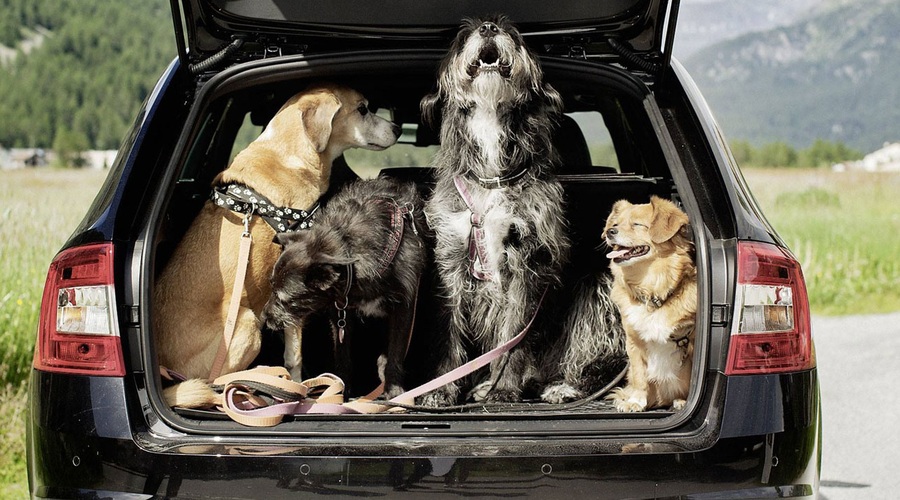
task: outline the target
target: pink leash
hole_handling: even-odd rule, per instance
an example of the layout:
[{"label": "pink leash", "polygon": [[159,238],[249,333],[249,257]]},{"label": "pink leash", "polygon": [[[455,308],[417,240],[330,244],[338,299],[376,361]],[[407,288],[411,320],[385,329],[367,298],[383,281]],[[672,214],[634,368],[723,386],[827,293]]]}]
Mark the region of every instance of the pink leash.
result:
[{"label": "pink leash", "polygon": [[[216,380],[218,384],[225,385],[223,410],[237,422],[250,426],[270,426],[279,423],[285,415],[310,414],[352,414],[379,413],[396,409],[396,405],[379,403],[372,400],[380,394],[380,389],[356,401],[343,403],[340,393],[343,389],[343,383],[336,375],[327,374],[302,382],[291,381],[284,368],[265,368],[268,379],[277,388],[299,395],[301,400],[266,405],[262,399],[249,393],[244,382],[244,378],[266,383],[252,370],[227,375],[228,380]],[[487,365],[518,345],[530,329],[539,311],[547,292],[546,287],[530,320],[518,334],[506,342],[482,355],[435,379],[393,398],[388,402],[403,405],[413,405],[415,398],[455,381]],[[325,387],[317,398],[307,397],[310,391]]]}]

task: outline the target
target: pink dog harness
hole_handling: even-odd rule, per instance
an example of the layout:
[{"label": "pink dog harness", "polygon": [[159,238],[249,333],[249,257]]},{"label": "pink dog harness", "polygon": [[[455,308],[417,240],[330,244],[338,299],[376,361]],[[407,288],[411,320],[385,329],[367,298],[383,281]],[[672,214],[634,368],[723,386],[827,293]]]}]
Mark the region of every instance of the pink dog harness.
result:
[{"label": "pink dog harness", "polygon": [[476,211],[471,194],[462,178],[458,176],[454,178],[454,184],[461,197],[471,214],[470,219],[471,228],[468,240],[468,249],[469,271],[470,275],[479,281],[494,281],[495,270],[489,262],[485,240],[484,217],[489,208],[483,213]]}]

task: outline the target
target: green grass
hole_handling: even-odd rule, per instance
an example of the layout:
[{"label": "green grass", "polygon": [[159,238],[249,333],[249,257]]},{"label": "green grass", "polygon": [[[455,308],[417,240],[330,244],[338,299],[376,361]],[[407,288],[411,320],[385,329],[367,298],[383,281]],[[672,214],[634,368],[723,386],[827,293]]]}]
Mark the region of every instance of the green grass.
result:
[{"label": "green grass", "polygon": [[24,445],[26,378],[30,370],[42,290],[49,263],[81,219],[106,175],[105,171],[39,170],[0,171],[0,300],[0,391],[0,498],[24,498],[28,497]]},{"label": "green grass", "polygon": [[836,315],[900,311],[900,195],[900,175],[893,173],[833,172],[829,170],[765,169],[746,169],[744,174],[770,222],[784,239],[800,261],[808,287],[812,312],[817,314]]},{"label": "green grass", "polygon": [[[753,169],[744,173],[767,216],[801,261],[808,285],[813,312],[817,314],[860,314],[900,310],[900,265],[897,254],[900,242],[900,176],[893,174],[834,173],[825,170]],[[42,290],[49,262],[80,220],[104,178],[106,172],[42,169],[0,172],[0,288],[0,373],[0,498],[23,498],[27,496],[24,448],[25,378],[29,372]]]}]

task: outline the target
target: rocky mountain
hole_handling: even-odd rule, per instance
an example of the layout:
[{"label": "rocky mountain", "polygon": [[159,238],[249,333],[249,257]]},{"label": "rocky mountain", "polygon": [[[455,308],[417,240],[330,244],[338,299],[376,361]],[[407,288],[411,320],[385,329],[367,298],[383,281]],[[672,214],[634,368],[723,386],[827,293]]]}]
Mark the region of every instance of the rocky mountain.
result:
[{"label": "rocky mountain", "polygon": [[732,39],[747,33],[767,30],[775,27],[790,25],[809,13],[815,8],[824,4],[826,0],[794,0],[786,2],[782,0],[681,0],[674,50],[676,56],[683,59],[691,56],[699,50],[725,40]]},{"label": "rocky mountain", "polygon": [[819,6],[792,24],[745,34],[699,50],[683,60],[712,107],[727,135],[733,139],[744,139],[756,144],[782,141],[797,147],[806,147],[816,139],[841,142],[863,151],[873,151],[886,142],[900,139],[900,83],[900,3],[895,0],[859,0],[855,1],[831,1]]},{"label": "rocky mountain", "polygon": [[[779,140],[803,149],[817,139],[841,142],[861,151],[874,151],[885,142],[900,140],[900,0],[682,0],[675,40],[675,55],[685,64],[705,94],[728,137],[761,145]],[[0,0],[0,133],[0,145],[28,147],[116,148],[140,103],[175,52],[169,7],[165,0],[77,0]]]}]

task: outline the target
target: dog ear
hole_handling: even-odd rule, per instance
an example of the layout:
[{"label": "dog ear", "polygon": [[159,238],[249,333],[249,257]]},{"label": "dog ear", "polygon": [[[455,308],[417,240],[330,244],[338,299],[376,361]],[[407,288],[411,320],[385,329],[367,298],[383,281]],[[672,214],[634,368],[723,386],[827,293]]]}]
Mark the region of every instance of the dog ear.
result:
[{"label": "dog ear", "polygon": [[332,122],[342,104],[337,96],[331,92],[323,91],[306,96],[300,103],[301,119],[305,133],[319,153],[324,152],[328,144],[332,131]]},{"label": "dog ear", "polygon": [[436,109],[441,99],[439,91],[437,91],[422,98],[420,102],[420,111],[423,123],[433,128],[436,122],[435,118],[436,116]]},{"label": "dog ear", "polygon": [[655,196],[651,196],[650,202],[653,209],[653,220],[651,224],[650,231],[651,240],[655,243],[659,243],[667,241],[671,239],[689,222],[688,216],[673,203],[668,200]]},{"label": "dog ear", "polygon": [[542,85],[541,94],[548,107],[549,107],[551,112],[556,113],[561,113],[563,108],[563,100],[558,91],[549,84],[546,83]]},{"label": "dog ear", "polygon": [[341,278],[342,273],[340,269],[343,266],[337,266],[330,263],[316,263],[309,267],[306,274],[306,284],[308,288],[312,290],[325,291],[333,287]]},{"label": "dog ear", "polygon": [[306,237],[307,231],[292,231],[288,232],[277,232],[274,238],[274,242],[284,247],[290,244],[295,242],[300,241]]},{"label": "dog ear", "polygon": [[306,283],[309,288],[324,291],[335,285],[339,280],[344,279],[349,267],[356,261],[349,257],[337,257],[326,254],[321,254],[316,257],[316,262],[311,265],[308,270],[306,276]]}]

